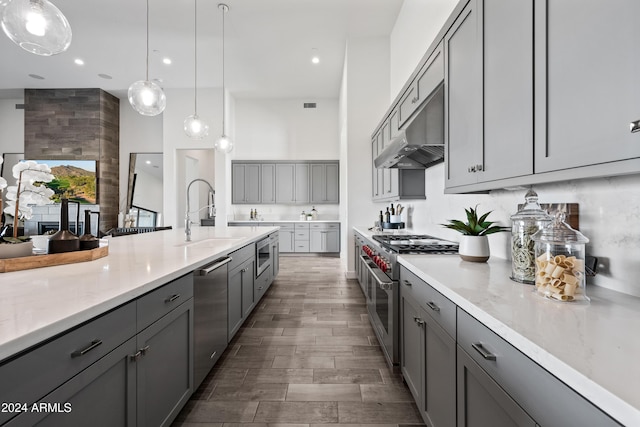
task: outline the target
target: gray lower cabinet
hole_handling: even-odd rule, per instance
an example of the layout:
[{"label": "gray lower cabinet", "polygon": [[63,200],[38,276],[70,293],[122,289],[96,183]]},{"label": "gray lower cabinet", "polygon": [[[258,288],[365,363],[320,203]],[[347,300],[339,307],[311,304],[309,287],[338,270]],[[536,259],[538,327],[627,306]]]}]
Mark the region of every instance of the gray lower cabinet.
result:
[{"label": "gray lower cabinet", "polygon": [[458,373],[458,427],[465,427],[503,427],[524,426],[537,427],[536,422],[481,368],[474,361],[463,349],[459,348],[457,361]]},{"label": "gray lower cabinet", "polygon": [[[534,425],[532,418],[541,426],[560,426],[567,427],[594,426],[603,427],[620,425],[602,411],[500,337],[462,309],[457,308],[458,372],[458,426],[476,425],[480,426],[525,425]],[[509,422],[510,419],[518,422]]]},{"label": "gray lower cabinet", "polygon": [[309,230],[309,251],[315,253],[336,253],[340,251],[339,243],[340,237],[339,223],[311,223]]},{"label": "gray lower cabinet", "polygon": [[253,308],[254,300],[255,255],[250,258],[246,259],[238,266],[229,270],[228,277],[228,341],[230,341],[242,325]]},{"label": "gray lower cabinet", "polygon": [[[443,327],[451,328],[447,325],[449,313],[455,313],[455,305],[439,294],[424,282],[418,279],[402,267],[401,272],[400,298],[401,322],[401,345],[400,366],[403,377],[416,401],[419,410],[425,423],[430,427],[451,426],[455,424],[456,416],[456,340]],[[427,310],[438,316],[444,314],[444,319],[434,318]]]},{"label": "gray lower cabinet", "polygon": [[[12,426],[30,426],[35,424],[45,426],[169,426],[193,392],[193,283],[191,275],[187,275],[95,319],[0,366],[0,375],[3,380],[0,386],[0,397],[3,402],[23,402],[30,410],[21,414],[3,412],[0,416],[0,423]],[[32,411],[33,404],[44,405],[40,411]]]},{"label": "gray lower cabinet", "polygon": [[290,253],[295,251],[295,228],[294,223],[287,223],[285,224],[279,224],[280,228],[279,233],[279,248],[280,252],[285,253]]},{"label": "gray lower cabinet", "polygon": [[[630,122],[640,120],[638,75],[640,75],[640,56],[628,54],[637,50],[637,43],[640,38],[640,29],[637,18],[640,14],[640,3],[636,0],[618,0],[603,2],[592,2],[578,14],[572,2],[560,0],[548,0],[536,5],[535,34],[536,56],[535,85],[536,89],[535,172],[538,173],[613,162],[640,157],[640,133],[630,133]],[[614,176],[620,166],[614,163],[606,170]]]}]

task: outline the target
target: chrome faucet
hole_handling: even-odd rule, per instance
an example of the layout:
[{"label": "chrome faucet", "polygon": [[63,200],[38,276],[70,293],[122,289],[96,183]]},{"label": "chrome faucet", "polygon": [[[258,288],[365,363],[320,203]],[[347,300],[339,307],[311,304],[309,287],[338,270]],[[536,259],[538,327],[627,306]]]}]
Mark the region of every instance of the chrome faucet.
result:
[{"label": "chrome faucet", "polygon": [[[191,241],[191,226],[192,222],[189,217],[190,211],[190,199],[189,192],[191,185],[195,182],[200,181],[206,183],[210,189],[211,193],[215,194],[215,191],[209,182],[203,179],[198,178],[193,180],[188,184],[186,194],[186,202],[185,225],[185,241]],[[211,207],[214,204],[208,205],[203,208],[199,209],[198,211],[202,209]]]}]

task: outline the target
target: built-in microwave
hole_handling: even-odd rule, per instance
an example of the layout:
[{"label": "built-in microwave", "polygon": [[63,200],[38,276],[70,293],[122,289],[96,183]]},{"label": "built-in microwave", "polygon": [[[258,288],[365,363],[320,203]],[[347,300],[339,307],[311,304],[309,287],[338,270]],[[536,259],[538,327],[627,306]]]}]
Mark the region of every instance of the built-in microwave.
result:
[{"label": "built-in microwave", "polygon": [[271,265],[271,261],[272,255],[271,250],[270,237],[265,237],[256,244],[256,278]]}]

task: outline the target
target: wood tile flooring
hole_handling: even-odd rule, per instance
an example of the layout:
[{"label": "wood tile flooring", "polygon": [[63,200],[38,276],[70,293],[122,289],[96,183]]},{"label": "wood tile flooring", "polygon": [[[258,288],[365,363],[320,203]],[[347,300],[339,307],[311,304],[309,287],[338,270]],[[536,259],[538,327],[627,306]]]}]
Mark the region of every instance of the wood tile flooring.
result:
[{"label": "wood tile flooring", "polygon": [[218,363],[176,419],[174,427],[336,427],[347,424],[353,427],[397,427],[410,424],[421,425],[422,421],[412,397],[398,374],[389,370],[368,319],[364,298],[357,282],[345,279],[338,258],[316,257],[280,257],[280,274],[234,338]]}]

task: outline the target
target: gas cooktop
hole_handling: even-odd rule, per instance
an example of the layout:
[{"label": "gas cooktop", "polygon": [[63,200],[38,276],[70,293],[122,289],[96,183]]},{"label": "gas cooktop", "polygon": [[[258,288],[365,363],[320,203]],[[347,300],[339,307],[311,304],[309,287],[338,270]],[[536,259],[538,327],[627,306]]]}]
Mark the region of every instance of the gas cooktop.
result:
[{"label": "gas cooktop", "polygon": [[428,235],[372,235],[373,239],[380,243],[386,249],[393,252],[403,254],[422,254],[426,253],[435,254],[453,254],[458,253],[458,243],[444,240]]}]

